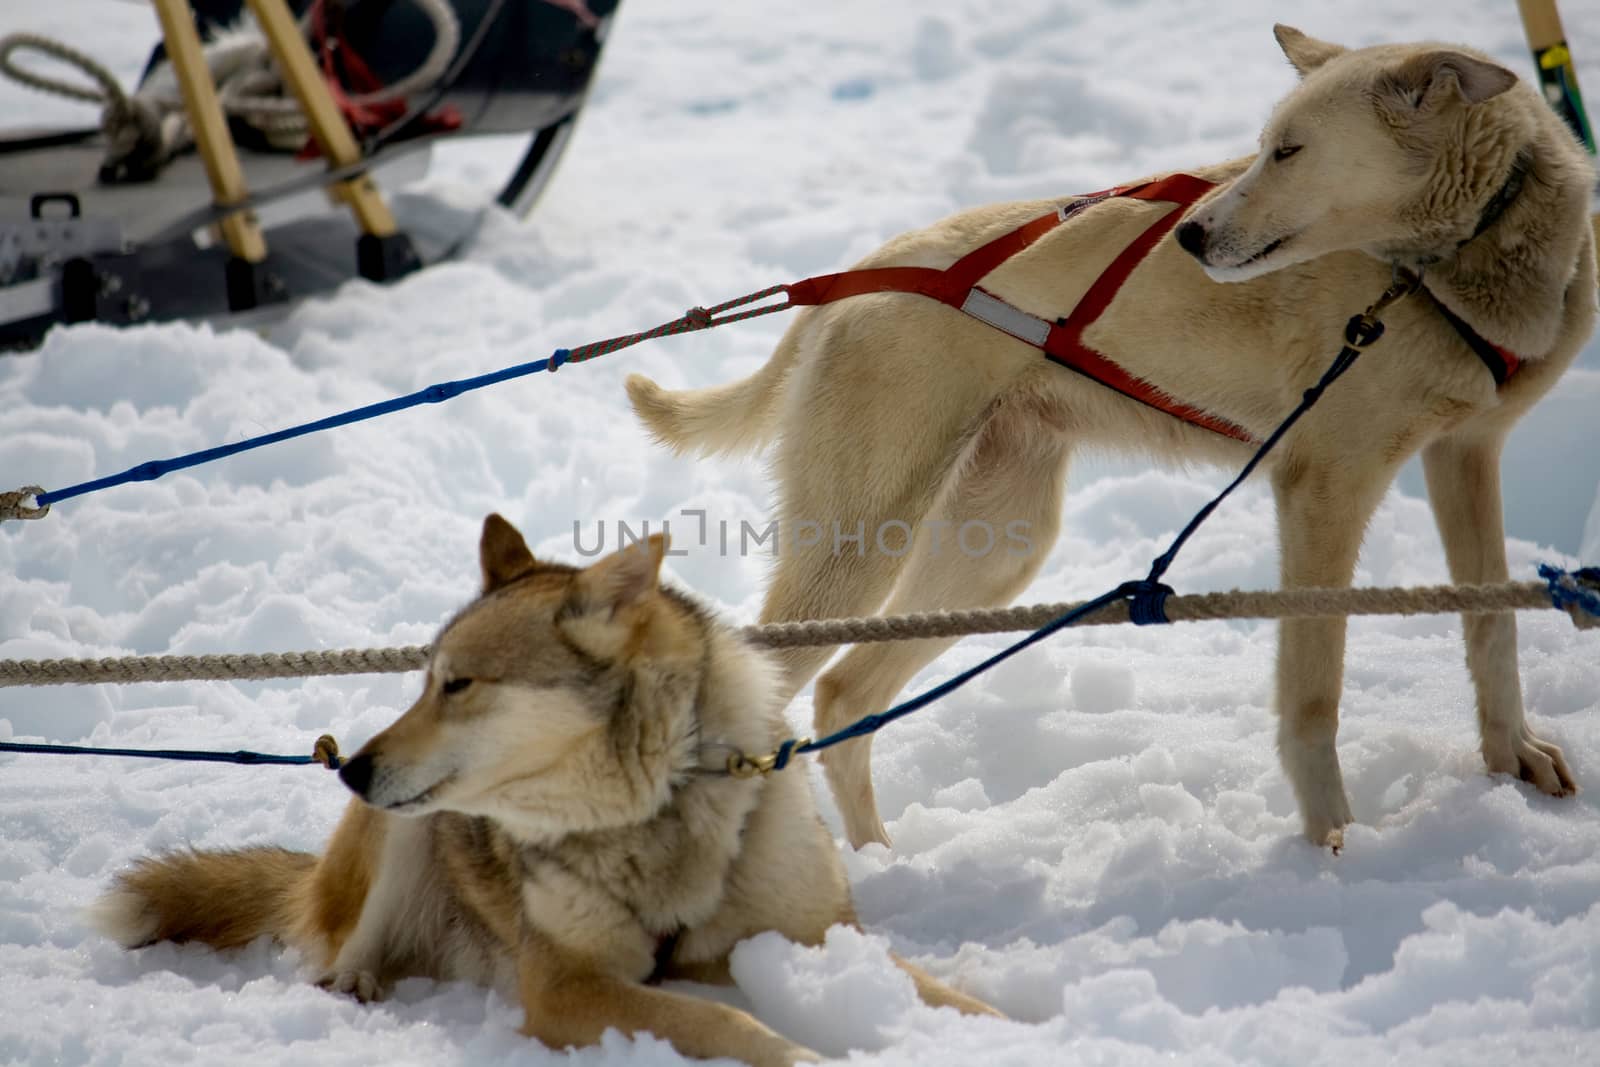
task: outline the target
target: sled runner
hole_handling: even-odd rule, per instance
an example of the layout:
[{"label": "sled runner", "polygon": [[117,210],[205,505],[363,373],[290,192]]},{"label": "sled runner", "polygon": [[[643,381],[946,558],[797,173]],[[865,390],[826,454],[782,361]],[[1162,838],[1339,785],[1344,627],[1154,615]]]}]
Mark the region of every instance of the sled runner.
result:
[{"label": "sled runner", "polygon": [[[246,326],[272,321],[298,300],[359,276],[382,282],[451,256],[472,236],[489,205],[463,207],[435,195],[394,190],[425,173],[433,146],[451,137],[521,135],[527,146],[493,198],[497,204],[525,215],[546,185],[574,128],[618,0],[247,0],[219,0],[155,0],[165,31],[136,87],[125,91],[51,42],[22,33],[0,40],[3,72],[37,87],[103,104],[100,125],[89,103],[81,128],[0,128],[0,349],[31,346],[55,323],[93,321],[121,324],[178,319],[224,320]],[[302,98],[290,62],[270,58],[281,45],[298,52],[310,94]],[[207,91],[214,121],[204,130]]]}]

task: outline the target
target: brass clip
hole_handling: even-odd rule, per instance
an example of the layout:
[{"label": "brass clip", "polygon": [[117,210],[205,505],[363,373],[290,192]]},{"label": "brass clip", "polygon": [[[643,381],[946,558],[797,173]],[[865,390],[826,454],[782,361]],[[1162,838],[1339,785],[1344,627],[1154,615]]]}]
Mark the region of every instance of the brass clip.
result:
[{"label": "brass clip", "polygon": [[796,742],[789,743],[784,747],[761,756],[750,757],[741,752],[737,752],[729,756],[727,762],[727,772],[733,778],[748,779],[769,774],[779,767],[780,756],[786,751],[791,754],[811,744],[812,739],[808,737]]},{"label": "brass clip", "polygon": [[332,735],[324,734],[316,740],[313,750],[313,757],[316,761],[330,770],[338,770],[342,764],[337,741]]}]

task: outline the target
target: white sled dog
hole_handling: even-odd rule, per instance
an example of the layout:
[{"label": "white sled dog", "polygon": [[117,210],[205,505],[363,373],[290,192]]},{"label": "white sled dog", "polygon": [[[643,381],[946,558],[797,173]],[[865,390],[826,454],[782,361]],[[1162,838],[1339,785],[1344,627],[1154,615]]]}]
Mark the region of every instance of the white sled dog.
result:
[{"label": "white sled dog", "polygon": [[[355,794],[321,857],[266,847],[168,854],[138,861],[90,911],[100,929],[130,948],[166,939],[233,948],[268,934],[297,948],[321,973],[319,985],[371,1001],[405,975],[479,982],[522,1002],[526,1032],[554,1048],[595,1044],[608,1027],[665,1037],[681,1054],[777,1065],[818,1058],[738,1009],[654,986],[663,977],[727,983],[729,952],[739,940],[770,929],[807,945],[820,943],[831,924],[855,922],[841,857],[816,813],[807,775],[795,770],[752,779],[729,774],[729,755],[770,753],[787,735],[775,666],[685,597],[656,583],[667,540],[659,535],[582,569],[536,560],[512,525],[493,514],[484,523],[480,549],[484,593],[444,627],[433,647],[423,693],[407,712],[345,763],[339,774]],[[925,1001],[979,1015],[995,1012],[897,959]]]},{"label": "white sled dog", "polygon": [[[1402,463],[1419,449],[1451,576],[1463,584],[1506,580],[1498,462],[1505,435],[1572,362],[1596,318],[1596,270],[1588,207],[1595,176],[1586,155],[1537,92],[1475,50],[1432,44],[1342,48],[1279,25],[1274,34],[1302,80],[1269,117],[1256,156],[1193,171],[1215,185],[1140,263],[1082,339],[1133,380],[1260,440],[1290,411],[1339,349],[1346,323],[1390,284],[1393,265],[1424,272],[1424,289],[1385,313],[1386,336],[1304,417],[1267,462],[1278,511],[1282,585],[1335,588],[1350,584],[1367,521]],[[677,450],[711,453],[752,449],[774,440],[780,535],[804,522],[866,533],[865,546],[782,547],[763,608],[763,621],[986,607],[1006,603],[1028,585],[1057,535],[1067,457],[1080,444],[1238,468],[1253,449],[1051,365],[1032,345],[927,296],[877,292],[801,311],[767,364],[748,379],[723,387],[672,393],[637,375],[627,381],[633,407],[656,437]],[[982,293],[1010,303],[1009,320],[1050,324],[1071,312],[1105,266],[1172,205],[1116,196],[1069,213],[1058,200],[979,207],[892,241],[858,267],[942,268],[1044,212],[1060,211],[1063,222],[983,277]],[[1335,750],[1345,631],[1343,620],[1293,620],[1281,624],[1277,669],[1278,748],[1311,841],[1338,849],[1351,815]],[[1509,613],[1463,619],[1487,769],[1523,778],[1552,796],[1576,789],[1562,752],[1528,729],[1521,700],[1514,617]],[[948,641],[857,646],[816,682],[814,719],[821,734],[882,708]],[[853,844],[883,841],[864,738],[821,756]],[[949,533],[970,522],[1027,525],[1032,552],[957,553]],[[828,659],[827,649],[784,652],[785,692],[793,696]],[[874,551],[874,531],[916,530],[909,552]],[[1490,361],[1516,372],[1499,386]]]}]

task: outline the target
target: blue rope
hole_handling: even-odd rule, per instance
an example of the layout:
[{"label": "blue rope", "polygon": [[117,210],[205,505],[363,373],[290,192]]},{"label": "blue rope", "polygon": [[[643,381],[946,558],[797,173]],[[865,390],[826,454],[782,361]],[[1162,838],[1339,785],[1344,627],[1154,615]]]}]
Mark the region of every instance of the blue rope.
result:
[{"label": "blue rope", "polygon": [[8,742],[0,742],[0,752],[12,752],[32,754],[56,754],[128,757],[197,762],[218,762],[253,765],[302,765],[322,763],[336,771],[342,763],[335,753],[325,760],[315,755],[292,755],[270,754],[244,750],[231,752],[165,749],[148,750]]},{"label": "blue rope", "polygon": [[1264,457],[1274,448],[1293,425],[1318,402],[1325,390],[1355,362],[1362,348],[1382,338],[1383,323],[1364,319],[1358,314],[1348,321],[1345,334],[1347,342],[1319,380],[1303,394],[1301,402],[1265,440],[1234,480],[1200,510],[1177,536],[1167,550],[1154,560],[1147,581],[1156,582],[1163,575],[1187,541],[1231,493],[1251,475]]},{"label": "blue rope", "polygon": [[830,735],[798,745],[785,741],[773,770],[786,764],[790,755],[821,750],[869,734],[944,697],[1028,647],[1117,601],[1129,601],[1130,620],[1140,625],[1170,623],[1163,606],[1172,589],[1159,581],[1188,540],[1221,504],[1251,475],[1264,457],[1279,443],[1292,426],[1317,403],[1327,388],[1353,365],[1363,348],[1382,337],[1383,325],[1367,314],[1351,317],[1344,333],[1347,342],[1318,381],[1304,392],[1300,403],[1264,441],[1235,478],[1209,502],[1199,510],[1163,553],[1154,559],[1146,579],[1127,582],[1066,613],[977,664],[929,690],[879,713],[871,714]]},{"label": "blue rope", "polygon": [[170,459],[146,461],[122,472],[64,488],[36,494],[36,505],[42,508],[67,499],[130,482],[154,480],[170,472],[195,466],[289,439],[370,419],[422,404],[444,402],[462,393],[547,370],[554,371],[570,358],[570,350],[558,349],[551,357],[517,365],[474,377],[435,384],[410,394],[354,409],[314,421],[229,444],[198,451]]},{"label": "blue rope", "polygon": [[[814,752],[875,732],[891,722],[910,714],[952,693],[970,681],[1027,648],[1084,617],[1128,595],[1126,587],[1137,583],[1127,583],[1053,620],[1018,641],[927,691],[879,713],[867,715],[841,730],[820,739],[797,745],[787,740],[779,750],[780,758],[786,750],[791,754]],[[775,762],[772,769],[777,770],[781,763]]]},{"label": "blue rope", "polygon": [[[1346,328],[1347,345],[1287,418],[1268,436],[1237,477],[1195,515],[1164,553],[1155,559],[1146,579],[1129,581],[1059,617],[951,679],[883,712],[869,715],[834,733],[815,741],[786,740],[776,751],[772,770],[783,770],[795,755],[817,751],[871,733],[946,696],[1016,654],[1111,603],[1128,600],[1131,620],[1140,625],[1170,623],[1163,606],[1173,590],[1159,580],[1188,539],[1221,503],[1236,490],[1295,423],[1319,400],[1323,392],[1357,360],[1359,347],[1374,342],[1382,333],[1382,324],[1355,315]],[[140,480],[251,447],[423,403],[441,401],[468,390],[565,363],[560,350],[556,356],[474,378],[432,386],[417,393],[274,434],[173,461],[149,474],[136,473],[159,465],[150,462],[121,475],[39,497],[41,505],[121,481]],[[0,751],[90,754],[218,762],[303,764],[321,761],[311,756],[275,756],[250,752],[223,753],[182,750],[128,750],[0,743]],[[337,755],[330,765],[338,767]]]},{"label": "blue rope", "polygon": [[[113,475],[57,490],[34,493],[35,507],[20,508],[20,503],[30,495],[26,490],[4,495],[16,498],[9,517],[38,518],[54,503],[128,482],[152,480],[172,471],[184,469],[285,440],[381,416],[425,403],[439,403],[465,392],[547,370],[553,373],[567,363],[586,361],[652,339],[724,325],[782,311],[795,305],[787,298],[788,287],[779,284],[706,308],[694,307],[679,318],[649,330],[582,345],[575,349],[559,348],[547,359],[521,364],[479,376],[432,385],[417,392],[228,445],[203,450],[166,460],[150,461]],[[782,294],[785,300],[728,314],[724,313]]]},{"label": "blue rope", "polygon": [[[1304,392],[1301,402],[1268,437],[1235,478],[1198,512],[1156,560],[1145,580],[1129,581],[1044,625],[1006,648],[930,690],[816,741],[785,740],[774,754],[773,770],[783,770],[797,754],[818,751],[869,733],[938,700],[1021,651],[1113,602],[1128,600],[1131,620],[1140,625],[1170,623],[1163,606],[1172,589],[1159,581],[1189,538],[1228,496],[1236,490],[1296,422],[1318,401],[1325,390],[1355,362],[1363,348],[1381,338],[1384,326],[1374,318],[1376,310],[1401,295],[1399,279],[1367,313],[1351,317],[1345,329],[1346,344],[1316,384]],[[154,479],[164,474],[276,442],[423,404],[441,402],[467,391],[546,370],[555,371],[572,356],[568,349],[559,349],[548,359],[522,364],[472,378],[436,384],[411,394],[250,439],[163,461],[149,461],[119,474],[36,496],[39,507],[118,484]],[[336,749],[310,756],[289,756],[240,751],[230,753],[189,750],[137,750],[0,742],[0,751],[41,754],[103,755],[203,762],[302,765],[321,762],[335,771],[341,765]],[[1587,607],[1591,593],[1568,593],[1563,585],[1561,595],[1572,596]],[[1552,597],[1558,596],[1556,580],[1551,579]]]},{"label": "blue rope", "polygon": [[802,748],[801,743],[795,739],[788,739],[780,745],[775,756],[772,770],[780,770],[788,766],[793,755]]}]

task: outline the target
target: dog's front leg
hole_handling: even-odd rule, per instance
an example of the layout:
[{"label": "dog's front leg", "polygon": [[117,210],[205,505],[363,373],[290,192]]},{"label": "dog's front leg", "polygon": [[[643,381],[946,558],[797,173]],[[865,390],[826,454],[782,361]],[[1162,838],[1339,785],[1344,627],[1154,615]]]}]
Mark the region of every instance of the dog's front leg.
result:
[{"label": "dog's front leg", "polygon": [[609,1027],[629,1035],[649,1033],[668,1041],[680,1055],[705,1059],[729,1057],[757,1067],[783,1067],[820,1060],[815,1053],[778,1035],[746,1012],[730,1006],[648,986],[600,970],[594,962],[574,958],[535,935],[526,940],[518,958],[519,990],[525,1013],[523,1032],[552,1049],[595,1046]]},{"label": "dog's front leg", "polygon": [[[1468,668],[1474,682],[1483,756],[1489,772],[1515,775],[1553,796],[1576,792],[1574,778],[1559,748],[1534,736],[1525,722],[1517,660],[1517,637],[1513,612],[1462,615]],[[1445,438],[1428,445],[1423,454],[1429,496],[1453,581],[1464,584],[1503,582],[1508,580],[1499,479],[1500,438]]]},{"label": "dog's front leg", "polygon": [[[1342,828],[1353,821],[1335,748],[1347,620],[1337,619],[1287,619],[1280,623],[1276,686],[1279,719],[1278,746],[1284,770],[1296,794],[1306,835],[1313,843],[1339,851],[1343,844]],[[1366,524],[1389,479],[1356,481],[1345,472],[1312,469],[1292,459],[1274,471],[1281,555],[1281,583],[1284,588],[1343,588],[1350,584]]]},{"label": "dog's front leg", "polygon": [[[318,986],[331,992],[350,995],[365,1003],[384,998],[391,975],[387,974],[394,928],[405,923],[407,912],[427,914],[422,902],[426,864],[417,860],[428,852],[428,820],[399,817],[369,807],[355,798],[319,866],[316,876],[322,884],[322,899],[350,891],[342,882],[354,882],[359,893],[342,902],[342,929],[330,936],[335,957],[315,981]],[[352,926],[348,915],[355,909],[357,916]]]}]

